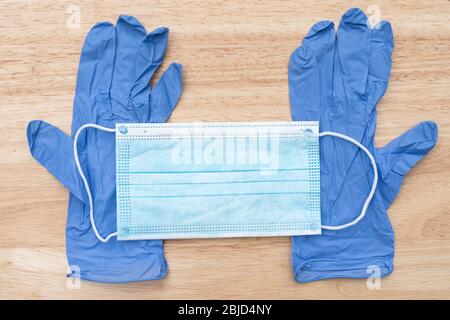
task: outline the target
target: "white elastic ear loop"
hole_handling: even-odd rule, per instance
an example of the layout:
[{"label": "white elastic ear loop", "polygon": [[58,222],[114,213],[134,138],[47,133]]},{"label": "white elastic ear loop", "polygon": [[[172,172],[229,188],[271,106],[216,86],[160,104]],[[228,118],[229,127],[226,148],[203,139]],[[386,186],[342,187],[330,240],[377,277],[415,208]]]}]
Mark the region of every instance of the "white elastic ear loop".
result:
[{"label": "white elastic ear loop", "polygon": [[350,137],[336,132],[325,131],[320,133],[319,132],[319,137],[328,136],[332,136],[340,138],[350,142],[356,145],[366,153],[370,160],[373,168],[374,178],[370,192],[368,196],[358,217],[352,221],[348,223],[336,226],[330,226],[322,225],[321,228],[328,230],[341,230],[349,227],[354,225],[360,221],[365,215],[369,205],[375,193],[378,181],[378,172],[375,160],[373,156],[366,147],[365,147],[360,143],[354,139]]},{"label": "white elastic ear loop", "polygon": [[105,238],[100,235],[97,229],[94,218],[94,212],[92,195],[90,189],[89,185],[81,167],[78,155],[77,142],[79,136],[82,130],[89,128],[95,128],[104,131],[109,132],[113,132],[117,131],[113,128],[109,128],[105,127],[95,124],[85,124],[78,129],[75,135],[73,145],[73,149],[74,157],[77,169],[83,181],[85,187],[89,202],[89,210],[90,222],[92,226],[94,232],[96,236],[100,241],[105,243],[112,237],[117,235],[117,231],[110,234]]}]

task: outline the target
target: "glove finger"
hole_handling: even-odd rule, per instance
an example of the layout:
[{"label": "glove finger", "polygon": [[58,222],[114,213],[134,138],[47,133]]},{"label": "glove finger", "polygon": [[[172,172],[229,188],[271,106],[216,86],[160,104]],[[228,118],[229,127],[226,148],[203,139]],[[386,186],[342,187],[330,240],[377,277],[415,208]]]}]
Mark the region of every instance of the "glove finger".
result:
[{"label": "glove finger", "polygon": [[[91,29],[86,38],[82,49],[78,72],[76,88],[76,96],[80,101],[87,101],[88,98],[100,92],[108,92],[110,87],[115,51],[115,35],[114,26],[106,22],[97,24]],[[89,103],[79,103],[79,107],[89,106]],[[88,114],[89,110],[82,110]]]},{"label": "glove finger", "polygon": [[59,129],[43,121],[36,120],[30,122],[27,127],[27,137],[30,150],[33,157],[42,165],[57,179],[76,197],[85,203],[88,203],[84,189],[83,183],[77,171],[73,155],[73,140],[67,135]]},{"label": "glove finger", "polygon": [[296,49],[291,56],[288,70],[289,94],[291,114],[292,120],[297,121],[317,120],[320,115],[320,95],[319,86],[320,78],[316,59],[311,50],[303,46]]},{"label": "glove finger", "polygon": [[290,102],[292,119],[295,120],[315,121],[322,120],[321,111],[321,101],[328,101],[327,105],[331,105],[332,81],[334,42],[335,36],[333,23],[329,21],[321,21],[313,26],[304,39],[301,47],[296,49],[291,57],[288,70]]},{"label": "glove finger", "polygon": [[366,92],[368,97],[369,105],[375,106],[384,94],[387,88],[392,64],[392,60],[391,60],[394,44],[392,28],[389,22],[385,21],[381,21],[372,31],[371,49],[369,73]]},{"label": "glove finger", "polygon": [[355,94],[360,96],[365,94],[369,67],[371,43],[371,31],[367,25],[367,16],[357,7],[346,12],[342,17],[337,34],[337,53],[335,56],[335,80],[337,80],[338,89],[337,93],[346,96]]},{"label": "glove finger", "polygon": [[[376,114],[368,106],[366,92],[371,54],[371,35],[372,31],[369,27],[367,17],[359,8],[349,9],[343,16],[337,34],[337,41],[334,64],[333,93],[333,120],[331,124],[331,130],[348,135],[370,148],[373,144],[373,135],[376,123]],[[332,161],[335,165],[334,169],[336,173],[328,182],[337,188],[341,188],[348,179],[349,170],[355,166],[354,162],[357,156],[363,156],[357,147],[344,141],[333,139],[334,153]],[[358,159],[357,163],[362,164]]]},{"label": "glove finger", "polygon": [[149,122],[166,122],[177,104],[182,92],[182,66],[174,62],[164,73],[152,91],[150,97],[150,104],[149,102],[151,113]]},{"label": "glove finger", "polygon": [[149,83],[154,74],[162,63],[164,58],[168,42],[169,29],[164,27],[156,29],[147,35],[142,42],[138,50],[135,62],[134,73],[135,71],[134,77],[135,81],[131,92],[131,96],[135,104],[146,104],[148,101],[148,96],[151,89]]},{"label": "glove finger", "polygon": [[376,154],[377,162],[380,173],[380,180],[379,189],[385,201],[386,208],[388,208],[398,193],[405,175],[435,146],[438,135],[438,129],[437,124],[431,121],[425,121],[408,130],[385,146],[376,150]]},{"label": "glove finger", "polygon": [[115,30],[117,40],[113,74],[111,86],[111,92],[114,93],[115,99],[119,99],[122,103],[127,100],[135,79],[134,70],[137,53],[139,47],[146,34],[146,31],[142,24],[136,19],[134,17],[122,15],[118,18]]}]

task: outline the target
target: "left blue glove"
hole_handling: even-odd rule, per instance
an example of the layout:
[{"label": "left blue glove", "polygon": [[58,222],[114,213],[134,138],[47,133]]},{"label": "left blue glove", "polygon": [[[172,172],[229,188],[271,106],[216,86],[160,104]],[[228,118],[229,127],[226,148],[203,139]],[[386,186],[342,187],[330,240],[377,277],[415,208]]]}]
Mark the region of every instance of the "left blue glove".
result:
[{"label": "left blue glove", "polygon": [[[369,28],[366,15],[360,9],[352,9],[344,14],[336,35],[332,21],[322,21],[314,25],[304,39],[302,45],[293,52],[289,65],[289,88],[292,119],[296,121],[320,121],[320,131],[333,131],[350,136],[365,146],[375,157],[379,173],[379,182],[374,196],[363,219],[356,224],[343,230],[323,230],[322,235],[294,237],[292,247],[295,278],[299,283],[329,278],[366,278],[378,270],[381,277],[391,274],[393,268],[394,246],[394,234],[386,211],[397,195],[404,177],[418,161],[422,159],[434,146],[437,140],[438,129],[434,121],[422,122],[382,148],[375,148],[374,141],[376,122],[376,105],[387,88],[392,63],[393,35],[389,22],[383,21],[375,28]],[[351,221],[358,216],[372,185],[373,175],[369,159],[360,149],[345,141],[329,137],[320,140],[321,184],[321,216],[323,225],[340,225]]]},{"label": "left blue glove", "polygon": [[[163,60],[168,42],[168,28],[159,28],[148,34],[140,22],[130,16],[120,16],[115,27],[112,23],[99,23],[92,28],[87,36],[81,53],[73,111],[72,128],[72,138],[57,128],[43,121],[30,121],[27,130],[27,136],[32,156],[38,161],[70,191],[66,235],[68,260],[73,276],[79,276],[84,279],[102,282],[123,282],[160,279],[167,273],[167,265],[164,257],[162,241],[117,241],[115,237],[104,243],[98,240],[94,233],[89,220],[89,207],[85,188],[76,168],[73,152],[73,138],[78,129],[86,123],[94,123],[107,127],[114,128],[116,123],[165,122],[178,102],[182,91],[182,70],[180,64],[172,64],[165,72],[154,88],[150,87],[149,82]],[[81,164],[90,186],[94,201],[95,217],[99,233],[104,236],[116,231],[115,149],[115,141],[114,134],[93,129],[87,129],[82,132],[78,140],[78,151]]]}]

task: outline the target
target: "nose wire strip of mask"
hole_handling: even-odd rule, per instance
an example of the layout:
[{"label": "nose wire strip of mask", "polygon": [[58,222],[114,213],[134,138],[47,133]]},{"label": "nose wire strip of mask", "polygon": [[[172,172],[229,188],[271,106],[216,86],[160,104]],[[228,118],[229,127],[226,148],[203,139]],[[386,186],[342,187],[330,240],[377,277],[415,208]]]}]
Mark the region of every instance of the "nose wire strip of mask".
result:
[{"label": "nose wire strip of mask", "polygon": [[[369,205],[375,193],[378,181],[378,172],[375,160],[373,156],[367,148],[351,137],[339,133],[328,131],[319,133],[319,137],[331,136],[343,139],[357,146],[365,152],[370,159],[373,169],[374,177],[371,189],[369,194],[358,217],[349,223],[333,226],[322,225],[321,228],[327,230],[341,230],[354,225],[360,221],[365,215]],[[82,131],[87,128],[94,128],[102,131],[114,133],[117,129],[104,127],[96,124],[85,124],[78,129],[75,135],[73,145],[73,149],[76,166],[84,184],[88,198],[89,204],[89,215],[91,224],[96,237],[102,242],[107,242],[112,237],[116,236],[117,232],[110,233],[105,239],[100,235],[97,229],[94,218],[93,200],[89,185],[81,167],[78,155],[78,150],[77,146],[78,138],[81,132]]]},{"label": "nose wire strip of mask", "polygon": [[77,169],[81,177],[85,187],[88,198],[89,204],[89,212],[90,222],[92,226],[94,232],[96,236],[101,242],[105,243],[112,237],[116,236],[118,232],[114,232],[110,234],[105,238],[100,235],[97,229],[94,218],[94,212],[93,201],[91,191],[89,185],[81,167],[78,155],[78,150],[77,146],[78,138],[82,130],[89,128],[93,128],[108,132],[114,133],[116,130],[113,128],[109,128],[94,124],[85,124],[78,129],[76,133],[74,138],[73,147],[74,157]]}]

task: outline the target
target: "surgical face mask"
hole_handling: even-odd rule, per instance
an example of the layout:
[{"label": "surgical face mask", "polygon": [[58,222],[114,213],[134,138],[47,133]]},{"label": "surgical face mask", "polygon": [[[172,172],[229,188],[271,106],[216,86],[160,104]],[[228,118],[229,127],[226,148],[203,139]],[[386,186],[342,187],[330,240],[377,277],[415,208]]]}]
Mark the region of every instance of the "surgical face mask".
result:
[{"label": "surgical face mask", "polygon": [[[74,139],[74,149],[75,159],[89,197],[91,225],[98,238],[103,242],[116,235],[119,240],[267,236],[315,235],[321,233],[321,229],[339,230],[350,226],[362,219],[378,184],[375,161],[367,149],[352,138],[331,132],[319,133],[318,122],[260,122],[256,123],[117,124],[115,130],[89,124],[81,127]],[[374,170],[374,184],[361,212],[355,220],[340,226],[322,226],[320,216],[320,177],[319,136],[330,135],[347,140],[359,146],[370,157]],[[77,139],[80,132],[89,126],[116,134],[116,183],[117,205],[117,232],[104,238],[99,234],[95,225],[93,202],[88,183],[81,169],[77,153]]]}]

